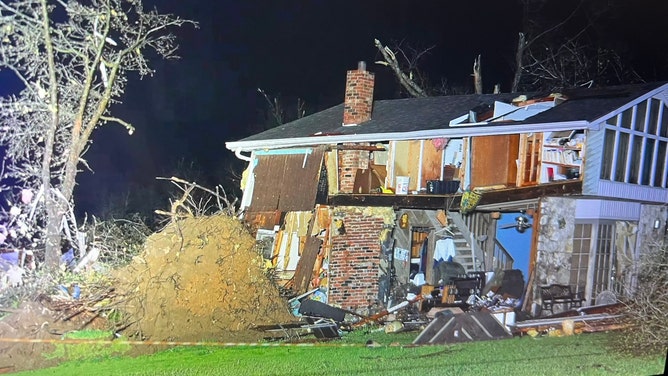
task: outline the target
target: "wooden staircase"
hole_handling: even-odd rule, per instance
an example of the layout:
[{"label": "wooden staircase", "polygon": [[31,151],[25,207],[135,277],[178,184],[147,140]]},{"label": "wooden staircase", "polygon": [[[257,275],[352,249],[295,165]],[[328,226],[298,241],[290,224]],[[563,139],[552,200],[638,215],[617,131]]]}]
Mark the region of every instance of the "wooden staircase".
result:
[{"label": "wooden staircase", "polygon": [[456,249],[457,256],[455,257],[454,261],[459,263],[465,268],[467,272],[485,271],[484,258],[484,253],[479,243],[469,229],[460,213],[450,211],[447,214]]},{"label": "wooden staircase", "polygon": [[478,241],[473,241],[473,248],[471,245],[472,234],[469,229],[464,220],[459,212],[448,212],[447,214],[449,225],[445,228],[435,216],[429,218],[435,231],[439,237],[447,235],[451,236],[454,242],[457,256],[454,259],[455,262],[459,263],[465,268],[467,272],[480,271],[484,270],[484,261],[483,252]]}]

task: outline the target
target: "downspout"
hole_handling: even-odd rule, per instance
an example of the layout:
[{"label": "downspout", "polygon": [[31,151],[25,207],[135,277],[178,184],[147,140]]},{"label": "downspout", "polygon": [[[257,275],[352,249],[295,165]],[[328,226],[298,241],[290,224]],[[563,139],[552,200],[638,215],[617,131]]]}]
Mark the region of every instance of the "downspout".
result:
[{"label": "downspout", "polygon": [[389,145],[391,151],[390,156],[389,163],[387,163],[388,167],[388,171],[386,179],[386,188],[392,187],[396,190],[396,179],[395,175],[396,175],[395,169],[396,163],[396,141],[391,141]]},{"label": "downspout", "polygon": [[470,189],[471,179],[471,173],[472,167],[471,169],[472,161],[472,138],[468,137],[466,145],[466,157],[467,161],[466,163],[464,185],[462,189],[463,190]]},{"label": "downspout", "polygon": [[[239,208],[243,209],[250,206],[251,201],[252,197],[252,192],[254,188],[254,177],[253,170],[254,166],[252,166],[253,161],[252,157],[241,154],[242,150],[239,147],[234,153],[237,158],[244,161],[248,162],[249,165],[246,170],[249,170],[248,173],[247,179],[245,183],[245,187],[242,188],[243,183],[239,185],[242,190],[242,196]],[[240,219],[243,215],[242,213]]]},{"label": "downspout", "polygon": [[[444,175],[445,159],[444,161],[445,155],[445,146],[441,151],[441,156],[440,171],[439,180],[444,180]],[[447,148],[447,143],[446,146]]]}]

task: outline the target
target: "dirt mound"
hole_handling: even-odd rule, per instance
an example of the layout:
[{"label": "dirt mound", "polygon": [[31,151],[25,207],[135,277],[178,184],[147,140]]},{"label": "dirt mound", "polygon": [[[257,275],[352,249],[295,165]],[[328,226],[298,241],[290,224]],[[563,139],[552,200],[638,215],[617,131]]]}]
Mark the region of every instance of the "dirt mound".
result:
[{"label": "dirt mound", "polygon": [[123,332],[143,339],[192,341],[205,340],[248,340],[260,333],[248,330],[255,326],[292,320],[287,304],[280,296],[277,288],[266,276],[262,268],[263,258],[254,250],[255,240],[238,220],[225,214],[207,217],[188,218],[173,222],[162,231],[149,237],[143,253],[133,259],[132,263],[117,273],[121,289],[129,292],[127,301],[122,308],[129,314],[128,321],[134,323]]}]

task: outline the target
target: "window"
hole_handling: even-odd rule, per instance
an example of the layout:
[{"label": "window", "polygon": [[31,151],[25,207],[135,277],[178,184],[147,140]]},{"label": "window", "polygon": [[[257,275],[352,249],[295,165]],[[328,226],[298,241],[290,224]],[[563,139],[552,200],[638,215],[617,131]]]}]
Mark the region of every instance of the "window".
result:
[{"label": "window", "polygon": [[668,141],[658,141],[659,146],[657,151],[656,166],[653,177],[652,184],[654,186],[668,187],[667,186],[668,173],[664,173],[662,177],[659,171],[668,171],[668,166],[666,165],[668,146]]},{"label": "window", "polygon": [[652,98],[651,100],[650,117],[647,131],[649,134],[656,135],[657,133],[657,128],[659,124],[659,120],[661,116],[661,109],[663,106],[661,102],[657,99]]},{"label": "window", "polygon": [[607,290],[621,291],[615,282],[616,268],[616,247],[615,243],[616,231],[616,224],[612,221],[590,223],[576,223],[574,228],[573,245],[570,268],[570,278],[569,283],[576,292],[581,293],[588,302],[593,302],[598,294]]},{"label": "window", "polygon": [[593,272],[594,276],[592,292],[593,297],[597,296],[602,291],[611,289],[613,280],[614,271],[614,242],[615,224],[599,224],[597,227],[597,232],[596,245],[594,251],[594,268]]},{"label": "window", "polygon": [[618,135],[617,152],[615,157],[613,153],[614,162],[612,162],[616,164],[614,171],[613,180],[624,182],[626,179],[627,164],[630,163],[630,159],[628,158],[629,138],[629,133],[621,133]]},{"label": "window", "polygon": [[[602,156],[601,178],[607,180],[612,180],[611,174],[613,162],[613,155],[616,132],[607,128],[605,131],[605,139],[604,143],[606,146],[604,149],[604,153]],[[607,147],[608,144],[611,147]]]},{"label": "window", "polygon": [[605,142],[603,151],[600,178],[613,181],[663,188],[667,188],[668,172],[668,166],[666,162],[666,147],[668,143],[668,118],[663,101],[654,97],[624,111],[605,123]]},{"label": "window", "polygon": [[648,151],[659,151],[655,147],[656,139],[645,139],[646,143],[646,152],[643,153],[643,159],[642,164],[640,169],[642,174],[640,177],[640,185],[650,185],[652,173],[656,171],[656,167],[654,163],[658,162],[654,157],[654,153]]},{"label": "window", "polygon": [[642,137],[638,136],[634,136],[632,139],[632,148],[630,152],[631,158],[629,158],[630,163],[630,167],[627,171],[628,177],[627,182],[639,184],[639,175],[641,172],[640,170],[642,166],[641,163],[643,140],[646,140]]},{"label": "window", "polygon": [[591,224],[576,224],[575,227],[573,241],[573,250],[571,258],[571,262],[570,279],[569,284],[574,288],[576,292],[584,294],[586,286],[589,261],[589,256],[591,249]]}]

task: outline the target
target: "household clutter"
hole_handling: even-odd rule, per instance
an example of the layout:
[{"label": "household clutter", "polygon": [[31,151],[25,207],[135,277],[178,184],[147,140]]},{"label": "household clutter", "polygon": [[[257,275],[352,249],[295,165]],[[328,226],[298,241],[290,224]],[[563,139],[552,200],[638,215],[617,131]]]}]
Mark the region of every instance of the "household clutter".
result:
[{"label": "household clutter", "polygon": [[509,338],[524,335],[563,335],[621,328],[616,322],[619,317],[620,303],[614,302],[601,306],[584,308],[577,304],[577,299],[569,301],[555,300],[547,304],[563,305],[564,311],[557,314],[549,310],[543,312],[546,316],[530,317],[521,310],[526,293],[524,277],[520,270],[501,270],[494,272],[464,272],[464,268],[451,260],[442,263],[439,285],[424,284],[424,277],[418,273],[413,279],[404,300],[370,316],[331,306],[318,300],[315,289],[290,300],[294,315],[301,320],[289,324],[269,325],[257,328],[271,334],[271,338],[297,340],[312,334],[319,340],[332,340],[340,337],[349,331],[376,326],[388,333],[411,331],[419,332],[412,343],[416,345],[452,343]]}]

